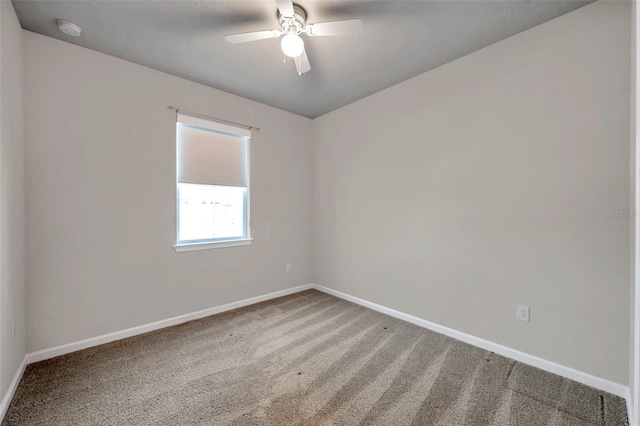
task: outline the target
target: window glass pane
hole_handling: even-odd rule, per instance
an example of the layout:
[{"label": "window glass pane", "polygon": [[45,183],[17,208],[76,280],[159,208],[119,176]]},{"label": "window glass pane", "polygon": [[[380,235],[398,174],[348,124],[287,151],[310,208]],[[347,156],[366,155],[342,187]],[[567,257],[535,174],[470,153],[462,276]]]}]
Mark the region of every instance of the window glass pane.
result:
[{"label": "window glass pane", "polygon": [[245,206],[247,187],[235,187],[178,183],[179,203],[179,231],[178,240],[182,242],[219,239],[245,238],[246,220],[246,210]]}]

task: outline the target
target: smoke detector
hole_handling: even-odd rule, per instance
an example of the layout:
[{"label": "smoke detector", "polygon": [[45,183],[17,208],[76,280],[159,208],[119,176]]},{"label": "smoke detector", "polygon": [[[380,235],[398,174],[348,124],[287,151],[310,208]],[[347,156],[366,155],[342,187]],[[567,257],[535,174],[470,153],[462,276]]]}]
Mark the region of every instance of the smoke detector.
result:
[{"label": "smoke detector", "polygon": [[81,36],[82,29],[77,25],[72,22],[63,19],[59,19],[57,22],[58,27],[60,31],[70,36],[77,37]]}]

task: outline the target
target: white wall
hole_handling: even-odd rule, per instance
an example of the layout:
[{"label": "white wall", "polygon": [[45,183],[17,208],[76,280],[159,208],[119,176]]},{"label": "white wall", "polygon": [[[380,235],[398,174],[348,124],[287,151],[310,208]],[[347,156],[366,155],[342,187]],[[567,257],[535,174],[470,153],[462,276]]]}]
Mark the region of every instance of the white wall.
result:
[{"label": "white wall", "polygon": [[[310,282],[311,120],[64,42],[25,32],[25,82],[27,197],[27,297],[28,351],[38,350],[256,296]],[[178,253],[172,247],[175,241],[175,113],[167,109],[169,105],[262,128],[251,140],[251,229],[254,240],[251,246]],[[294,265],[291,273],[284,272],[287,261]]]},{"label": "white wall", "polygon": [[[630,4],[612,1],[593,4],[415,78],[313,121],[92,51],[30,33],[24,33],[27,194],[28,351],[34,351],[313,281],[345,292],[620,383],[628,383],[629,289],[629,236],[633,231],[628,217],[607,217],[604,212],[629,209],[629,58]],[[262,127],[252,140],[252,229],[255,240],[252,246],[175,254],[174,114],[166,109],[169,104]],[[531,305],[532,323],[515,322],[515,304]],[[285,273],[286,262],[293,263],[293,273]]]},{"label": "white wall", "polygon": [[[314,120],[314,278],[319,284],[617,382],[628,383],[630,247],[630,217],[606,217],[605,211],[629,210],[629,180],[630,2],[597,2]],[[531,323],[515,321],[516,303],[531,306]]]},{"label": "white wall", "polygon": [[[23,32],[19,24],[11,2],[0,0],[0,399],[4,396],[15,373],[25,354],[25,318],[24,235],[25,224],[24,215],[24,154],[23,131],[22,65]],[[12,342],[12,326],[15,322],[16,338]]]}]

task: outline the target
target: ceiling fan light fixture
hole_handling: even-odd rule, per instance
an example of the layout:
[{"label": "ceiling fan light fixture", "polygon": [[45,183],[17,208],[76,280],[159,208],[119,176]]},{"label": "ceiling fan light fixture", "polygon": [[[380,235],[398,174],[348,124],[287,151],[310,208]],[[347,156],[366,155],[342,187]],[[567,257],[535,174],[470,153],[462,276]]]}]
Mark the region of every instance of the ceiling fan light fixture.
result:
[{"label": "ceiling fan light fixture", "polygon": [[[235,44],[256,41],[284,36],[281,41],[281,49],[285,56],[292,58],[299,75],[311,71],[311,66],[305,48],[304,40],[299,36],[303,33],[309,37],[350,35],[357,34],[361,29],[363,22],[359,19],[351,19],[307,24],[307,16],[305,10],[291,0],[275,0],[278,11],[278,19],[281,29],[264,30],[226,35],[226,40],[230,43]],[[288,62],[285,57],[284,62]]]},{"label": "ceiling fan light fixture", "polygon": [[292,58],[300,56],[304,50],[304,42],[298,34],[294,33],[290,33],[282,38],[281,43],[281,47],[284,54]]}]

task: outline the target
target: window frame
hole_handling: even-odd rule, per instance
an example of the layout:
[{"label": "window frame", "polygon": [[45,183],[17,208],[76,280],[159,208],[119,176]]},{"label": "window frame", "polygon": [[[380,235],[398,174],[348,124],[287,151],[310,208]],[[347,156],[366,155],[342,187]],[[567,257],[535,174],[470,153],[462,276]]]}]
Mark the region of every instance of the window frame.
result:
[{"label": "window frame", "polygon": [[[178,127],[180,124],[185,125],[189,125],[176,120],[175,129],[176,132],[174,141],[176,153],[175,164],[175,210],[176,214],[175,243],[173,246],[176,252],[181,252],[199,250],[244,246],[250,245],[253,240],[250,229],[251,222],[250,217],[250,200],[251,176],[250,172],[251,162],[251,136],[239,135],[228,130],[229,126],[224,123],[218,123],[213,120],[194,115],[195,119],[207,121],[210,125],[209,129],[213,131],[234,136],[245,139],[246,147],[246,178],[247,184],[243,202],[244,214],[245,220],[243,226],[244,235],[239,237],[227,237],[216,239],[188,240],[179,241],[180,213],[180,195],[178,175],[179,154],[178,143]],[[212,186],[231,187],[227,185],[218,185],[210,184],[207,186]],[[220,124],[220,128],[216,129],[216,124]],[[199,126],[193,126],[195,127],[206,128]]]}]

